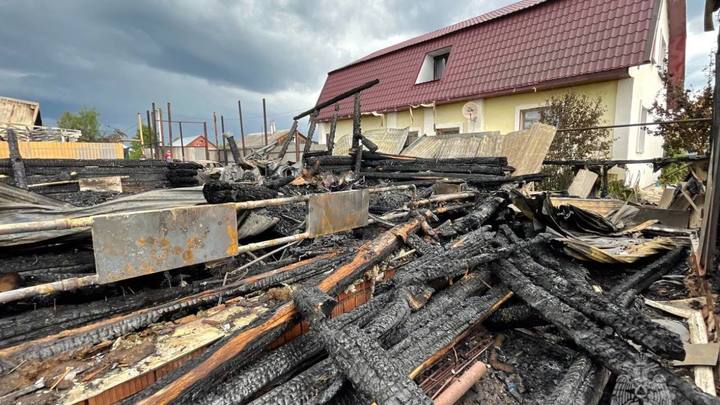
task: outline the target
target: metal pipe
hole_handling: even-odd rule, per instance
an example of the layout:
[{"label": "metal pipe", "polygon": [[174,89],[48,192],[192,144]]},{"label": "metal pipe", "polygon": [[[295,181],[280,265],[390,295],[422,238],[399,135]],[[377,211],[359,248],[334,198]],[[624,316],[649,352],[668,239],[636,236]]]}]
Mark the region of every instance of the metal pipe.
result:
[{"label": "metal pipe", "polygon": [[217,159],[219,163],[221,161],[220,157],[219,148],[218,127],[217,122],[217,116],[215,112],[213,112],[213,123],[215,142],[215,146],[218,151],[218,154]]},{"label": "metal pipe", "polygon": [[155,157],[155,148],[153,143],[154,139],[154,132],[151,118],[149,110],[146,110],[147,119],[149,132],[150,157],[151,159]]},{"label": "metal pipe", "polygon": [[222,147],[224,164],[227,165],[228,163],[226,145],[225,136],[225,132],[224,117],[222,114],[220,117],[221,127]]},{"label": "metal pipe", "polygon": [[43,284],[2,292],[0,294],[0,304],[3,304],[42,295],[46,295],[58,292],[74,290],[80,288],[99,284],[97,275],[66,279],[50,283]]},{"label": "metal pipe", "polygon": [[162,115],[162,110],[159,108],[157,108],[157,118],[159,125],[158,127],[159,131],[158,136],[161,154],[161,158],[164,160],[165,149],[164,136],[163,120]]},{"label": "metal pipe", "polygon": [[374,79],[376,80],[369,81],[359,86],[349,90],[334,97],[324,102],[317,104],[312,108],[301,113],[292,118],[294,120],[298,120],[304,117],[322,109],[344,99],[354,95],[354,94],[380,83],[379,79]]},{"label": "metal pipe", "polygon": [[207,132],[207,123],[205,120],[203,123],[203,129],[205,150],[205,157],[208,162],[209,160],[209,144]]},{"label": "metal pipe", "polygon": [[241,101],[239,99],[238,101],[239,120],[240,124],[241,143],[242,149],[242,157],[245,158],[246,156],[245,133],[244,132],[243,117],[241,105]]},{"label": "metal pipe", "polygon": [[458,377],[453,377],[452,383],[439,394],[434,400],[434,405],[452,405],[459,401],[468,390],[487,373],[487,366],[479,360]]},{"label": "metal pipe", "polygon": [[168,132],[170,149],[170,154],[171,160],[174,156],[172,131],[171,110],[171,103],[167,101],[167,108],[168,128]]},{"label": "metal pipe", "polygon": [[[66,218],[54,220],[26,222],[0,225],[0,235],[41,231],[60,230],[89,227],[93,226],[94,216],[71,218]],[[312,194],[289,197],[279,198],[234,203],[235,209],[251,209],[284,205],[294,203],[298,203],[307,202]],[[414,185],[402,185],[368,189],[368,193],[377,193],[395,190],[411,189]]]},{"label": "metal pipe", "polygon": [[255,243],[251,243],[246,245],[240,246],[238,250],[238,254],[243,253],[251,252],[257,250],[275,246],[292,242],[301,241],[308,238],[312,236],[309,232],[305,232],[289,236]]},{"label": "metal pipe", "polygon": [[266,105],[266,99],[262,98],[263,121],[264,135],[264,144],[268,146],[268,137],[267,126]]},{"label": "metal pipe", "polygon": [[182,124],[182,122],[178,122],[179,128],[180,143],[182,160],[183,162],[185,161],[184,142]]},{"label": "metal pipe", "polygon": [[141,115],[140,113],[137,113],[137,124],[141,149],[141,155],[145,156],[144,155],[144,151],[143,153],[142,151],[144,147],[143,131],[143,127]]},{"label": "metal pipe", "polygon": [[690,123],[707,122],[711,121],[711,118],[693,118],[689,119],[679,120],[674,120],[659,122],[647,122],[643,123],[623,124],[612,125],[591,127],[577,128],[569,128],[557,129],[556,132],[572,132],[605,129],[621,128],[639,126],[651,126],[667,124],[683,124]]},{"label": "metal pipe", "polygon": [[437,196],[411,202],[407,205],[412,208],[437,202],[452,201],[460,199],[471,198],[475,197],[479,194],[477,192],[473,192],[464,192],[448,194],[444,194]]}]

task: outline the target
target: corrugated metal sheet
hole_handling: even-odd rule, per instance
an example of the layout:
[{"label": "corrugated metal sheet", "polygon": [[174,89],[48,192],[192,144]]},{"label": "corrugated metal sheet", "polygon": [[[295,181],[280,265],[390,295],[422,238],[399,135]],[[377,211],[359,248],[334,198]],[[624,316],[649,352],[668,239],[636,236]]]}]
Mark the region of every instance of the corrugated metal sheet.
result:
[{"label": "corrugated metal sheet", "polygon": [[0,97],[0,123],[9,124],[16,124],[28,126],[34,126],[38,120],[40,110],[39,103],[35,102],[9,98],[5,97]]},{"label": "corrugated metal sheet", "polygon": [[[23,158],[50,159],[124,159],[122,143],[97,143],[75,142],[60,142],[48,141],[46,142],[19,142],[20,153]],[[0,141],[0,158],[9,158],[9,151],[7,142]]]},{"label": "corrugated metal sheet", "polygon": [[[329,73],[318,100],[318,104],[369,80],[380,79],[380,84],[362,92],[362,112],[381,112],[407,108],[411,105],[433,102],[450,102],[455,100],[484,97],[540,88],[546,83],[556,85],[561,82],[567,85],[587,81],[587,77],[602,74],[605,80],[627,76],[626,68],[646,63],[650,59],[647,52],[653,40],[652,30],[658,17],[652,12],[659,0],[624,0],[586,1],[570,0],[538,1],[528,0],[490,14],[495,18],[479,17],[417,38],[370,55],[359,62]],[[427,53],[447,47],[451,48],[446,69],[441,80],[416,84],[417,75]],[[352,103],[342,103],[338,116],[349,116],[352,112]],[[318,119],[327,120],[332,116],[333,108],[329,106],[320,112]]]},{"label": "corrugated metal sheet", "polygon": [[[400,154],[404,147],[408,137],[409,129],[407,128],[399,129],[385,128],[383,129],[370,130],[363,133],[364,136],[378,146],[378,152],[390,154]],[[333,151],[333,155],[347,155],[352,145],[352,134],[347,134],[337,139]]]},{"label": "corrugated metal sheet", "polygon": [[508,158],[508,164],[516,169],[513,174],[518,175],[538,173],[555,135],[556,129],[552,126],[536,123],[529,130],[517,131],[502,135],[497,132],[489,132],[434,136],[426,136],[419,138],[400,153],[404,155],[425,158],[454,158],[504,156]]},{"label": "corrugated metal sheet", "polygon": [[461,134],[434,136],[424,136],[419,138],[400,153],[404,155],[422,158],[451,158],[485,156],[500,156],[496,154],[498,150],[497,146],[500,135],[496,130],[492,132],[485,132]]}]

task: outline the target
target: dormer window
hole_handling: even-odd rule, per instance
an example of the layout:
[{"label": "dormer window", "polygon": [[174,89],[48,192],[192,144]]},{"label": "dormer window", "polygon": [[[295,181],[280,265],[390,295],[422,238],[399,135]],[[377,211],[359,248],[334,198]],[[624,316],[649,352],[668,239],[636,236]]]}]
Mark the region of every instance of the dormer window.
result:
[{"label": "dormer window", "polygon": [[442,79],[448,63],[450,51],[449,47],[440,49],[427,53],[425,56],[416,81],[417,84],[438,80]]},{"label": "dormer window", "polygon": [[439,55],[433,57],[433,80],[439,80],[442,78],[449,56],[449,52]]}]

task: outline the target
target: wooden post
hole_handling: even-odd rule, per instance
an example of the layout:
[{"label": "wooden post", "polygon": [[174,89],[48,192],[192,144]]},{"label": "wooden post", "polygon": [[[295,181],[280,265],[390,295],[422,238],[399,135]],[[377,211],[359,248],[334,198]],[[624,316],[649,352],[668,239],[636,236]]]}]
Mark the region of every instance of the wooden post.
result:
[{"label": "wooden post", "polygon": [[353,130],[352,148],[355,153],[355,161],[354,170],[357,175],[361,171],[362,153],[363,147],[361,141],[361,113],[360,96],[361,92],[359,92],[354,94]]},{"label": "wooden post", "polygon": [[[280,161],[284,157],[286,153],[290,143],[293,139],[293,136],[297,133],[298,121],[294,120],[288,133],[288,138],[284,141],[282,145],[278,156]],[[298,147],[296,142],[296,152]],[[297,157],[297,151],[296,154],[296,158],[299,160]]]},{"label": "wooden post", "polygon": [[141,115],[140,113],[137,113],[137,125],[139,136],[140,143],[141,147],[141,153],[144,158],[144,140],[143,127]]},{"label": "wooden post", "polygon": [[164,155],[165,151],[164,145],[165,147],[164,140],[164,136],[163,119],[162,110],[159,108],[157,108],[157,116],[159,133],[158,134],[159,146],[161,155],[160,158],[164,160]]},{"label": "wooden post", "polygon": [[228,136],[227,139],[228,144],[230,149],[235,163],[239,165],[241,162],[241,157],[240,159],[238,148],[233,136]]},{"label": "wooden post", "polygon": [[155,148],[153,142],[154,133],[153,126],[149,110],[146,110],[147,119],[149,131],[150,131],[149,138],[150,157],[151,159],[155,158]]},{"label": "wooden post", "polygon": [[220,116],[221,128],[222,146],[223,158],[224,164],[227,165],[228,163],[226,146],[225,135],[224,116],[222,115]]},{"label": "wooden post", "polygon": [[13,176],[16,187],[24,189],[28,189],[25,167],[19,148],[17,137],[14,130],[8,127],[7,132],[7,139],[10,158],[13,170]]},{"label": "wooden post", "polygon": [[213,121],[214,133],[216,150],[218,151],[217,160],[219,162],[221,161],[220,157],[219,144],[218,133],[217,116],[215,112],[213,112]]},{"label": "wooden post", "polygon": [[307,155],[310,152],[316,126],[316,119],[318,115],[319,111],[315,111],[310,117],[310,124],[306,141],[304,147],[303,152],[303,156]]},{"label": "wooden post", "polygon": [[180,144],[182,161],[184,162],[185,160],[184,145],[183,132],[182,125],[182,121],[178,122],[179,126],[179,130]]},{"label": "wooden post", "polygon": [[171,103],[167,101],[167,108],[168,130],[168,139],[169,141],[171,158],[175,157],[174,156],[173,144],[172,129],[171,108]]},{"label": "wooden post", "polygon": [[327,149],[330,155],[334,154],[333,153],[334,147],[334,142],[337,124],[337,120],[338,112],[340,108],[339,104],[335,104],[329,133],[327,134],[326,141]]},{"label": "wooden post", "polygon": [[207,122],[205,121],[203,121],[203,132],[205,140],[204,144],[205,146],[205,154],[206,160],[210,161],[209,156],[209,147],[208,143],[207,126]]},{"label": "wooden post", "polygon": [[268,146],[268,138],[267,125],[266,104],[266,99],[264,98],[263,97],[262,102],[263,118],[264,138],[264,144]]},{"label": "wooden post", "polygon": [[246,155],[245,136],[244,132],[243,117],[241,105],[241,101],[239,99],[238,102],[238,108],[239,112],[240,128],[241,139],[242,151],[242,157],[244,158]]},{"label": "wooden post", "polygon": [[295,132],[295,152],[296,162],[299,162],[300,160],[299,141],[299,134],[296,130]]}]

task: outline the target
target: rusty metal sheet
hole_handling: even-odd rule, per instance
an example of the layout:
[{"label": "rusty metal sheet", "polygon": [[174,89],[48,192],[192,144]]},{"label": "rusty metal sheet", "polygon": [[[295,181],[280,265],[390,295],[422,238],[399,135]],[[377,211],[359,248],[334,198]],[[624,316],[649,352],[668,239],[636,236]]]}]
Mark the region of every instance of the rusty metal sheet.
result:
[{"label": "rusty metal sheet", "polygon": [[367,190],[352,190],[346,191],[311,195],[308,204],[307,231],[311,237],[329,234],[365,226],[368,224],[369,193]]},{"label": "rusty metal sheet", "polygon": [[238,248],[236,211],[233,204],[223,204],[176,208],[161,210],[99,216],[95,218],[92,233],[97,275],[100,283],[107,283],[224,258],[237,254]]}]

